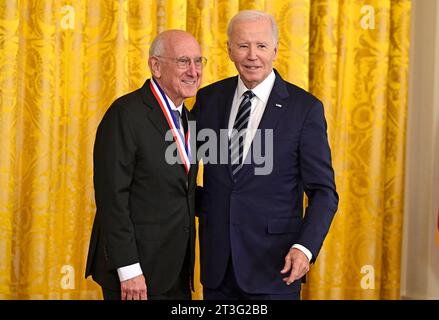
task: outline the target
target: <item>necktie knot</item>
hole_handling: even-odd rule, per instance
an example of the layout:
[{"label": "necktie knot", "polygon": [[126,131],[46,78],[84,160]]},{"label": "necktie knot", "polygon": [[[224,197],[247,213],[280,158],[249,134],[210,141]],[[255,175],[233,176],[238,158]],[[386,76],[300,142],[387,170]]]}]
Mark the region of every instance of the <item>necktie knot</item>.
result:
[{"label": "necktie knot", "polygon": [[255,95],[251,90],[246,90],[248,91],[245,91],[243,95],[245,99],[246,98],[251,100]]},{"label": "necktie knot", "polygon": [[[182,125],[184,134],[188,131],[188,125],[186,117],[184,113],[182,115],[179,110],[175,109],[176,110],[172,110],[174,116],[176,120],[176,126],[179,131]],[[184,110],[181,111],[184,112]]]},{"label": "necktie knot", "polygon": [[174,117],[176,121],[176,125],[178,129],[180,128],[181,120],[181,118],[179,110],[175,109],[176,110],[172,110]]},{"label": "necktie knot", "polygon": [[177,119],[180,119],[180,114],[179,110],[175,109],[176,110],[172,110],[172,111],[174,115]]}]

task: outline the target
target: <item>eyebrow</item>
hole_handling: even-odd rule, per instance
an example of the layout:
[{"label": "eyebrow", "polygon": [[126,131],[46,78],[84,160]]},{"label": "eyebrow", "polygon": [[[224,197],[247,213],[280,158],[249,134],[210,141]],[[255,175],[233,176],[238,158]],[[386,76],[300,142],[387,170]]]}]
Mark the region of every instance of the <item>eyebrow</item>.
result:
[{"label": "eyebrow", "polygon": [[[188,56],[182,55],[184,56],[178,56],[177,59],[185,58],[190,59],[192,59]],[[193,59],[202,58],[204,57],[202,56],[197,56],[193,57]]]},{"label": "eyebrow", "polygon": [[267,45],[268,45],[268,42],[258,41],[254,42],[248,41],[244,41],[242,42],[237,42],[238,45],[249,44],[254,43],[258,45],[262,44]]}]

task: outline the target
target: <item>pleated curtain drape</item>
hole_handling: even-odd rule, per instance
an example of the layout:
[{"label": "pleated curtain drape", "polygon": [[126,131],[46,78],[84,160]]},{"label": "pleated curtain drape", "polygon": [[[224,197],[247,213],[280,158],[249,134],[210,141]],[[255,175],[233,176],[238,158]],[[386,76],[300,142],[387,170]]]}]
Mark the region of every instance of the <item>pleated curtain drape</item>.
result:
[{"label": "pleated curtain drape", "polygon": [[[96,129],[104,113],[114,99],[141,86],[150,75],[147,64],[149,44],[158,32],[172,28],[186,29],[197,38],[208,61],[203,77],[203,86],[237,73],[228,58],[226,44],[227,21],[241,9],[259,9],[272,13],[278,22],[280,43],[275,67],[285,79],[310,91],[324,102],[340,204],[339,209],[317,262],[312,266],[303,293],[303,299],[399,299],[404,180],[404,166],[411,0],[357,0],[203,1],[96,0],[90,1],[4,0],[0,5],[0,299],[98,299],[102,297],[100,289],[91,279],[84,279],[85,262],[95,209],[92,177],[93,173],[92,152]],[[195,300],[203,298],[197,263]]]}]

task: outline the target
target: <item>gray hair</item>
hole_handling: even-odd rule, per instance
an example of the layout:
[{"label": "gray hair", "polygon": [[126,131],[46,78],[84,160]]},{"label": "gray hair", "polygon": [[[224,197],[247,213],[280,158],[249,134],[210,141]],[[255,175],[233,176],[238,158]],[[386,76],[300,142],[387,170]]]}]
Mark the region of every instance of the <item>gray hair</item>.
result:
[{"label": "gray hair", "polygon": [[159,56],[162,54],[164,47],[164,38],[163,33],[160,33],[153,41],[150,46],[149,51],[149,57],[155,56]]},{"label": "gray hair", "polygon": [[228,37],[228,41],[230,41],[231,36],[233,29],[235,23],[241,21],[253,21],[261,19],[265,19],[269,21],[271,26],[273,41],[276,48],[278,44],[278,29],[277,25],[273,16],[265,12],[260,11],[256,10],[244,10],[237,13],[230,21],[228,25],[227,33]]}]

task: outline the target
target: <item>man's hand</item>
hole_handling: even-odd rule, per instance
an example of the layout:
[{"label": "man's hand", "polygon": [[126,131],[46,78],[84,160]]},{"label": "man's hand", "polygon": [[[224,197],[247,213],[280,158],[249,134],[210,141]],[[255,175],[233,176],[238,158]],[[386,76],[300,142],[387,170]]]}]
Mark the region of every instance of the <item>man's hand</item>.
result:
[{"label": "man's hand", "polygon": [[147,288],[145,279],[143,275],[140,275],[133,278],[121,282],[121,300],[147,300]]},{"label": "man's hand", "polygon": [[302,278],[309,270],[310,265],[308,259],[304,253],[298,249],[294,248],[291,248],[285,258],[285,263],[284,267],[281,271],[282,275],[286,273],[291,269],[290,275],[282,279],[287,285],[289,285],[296,280]]}]

